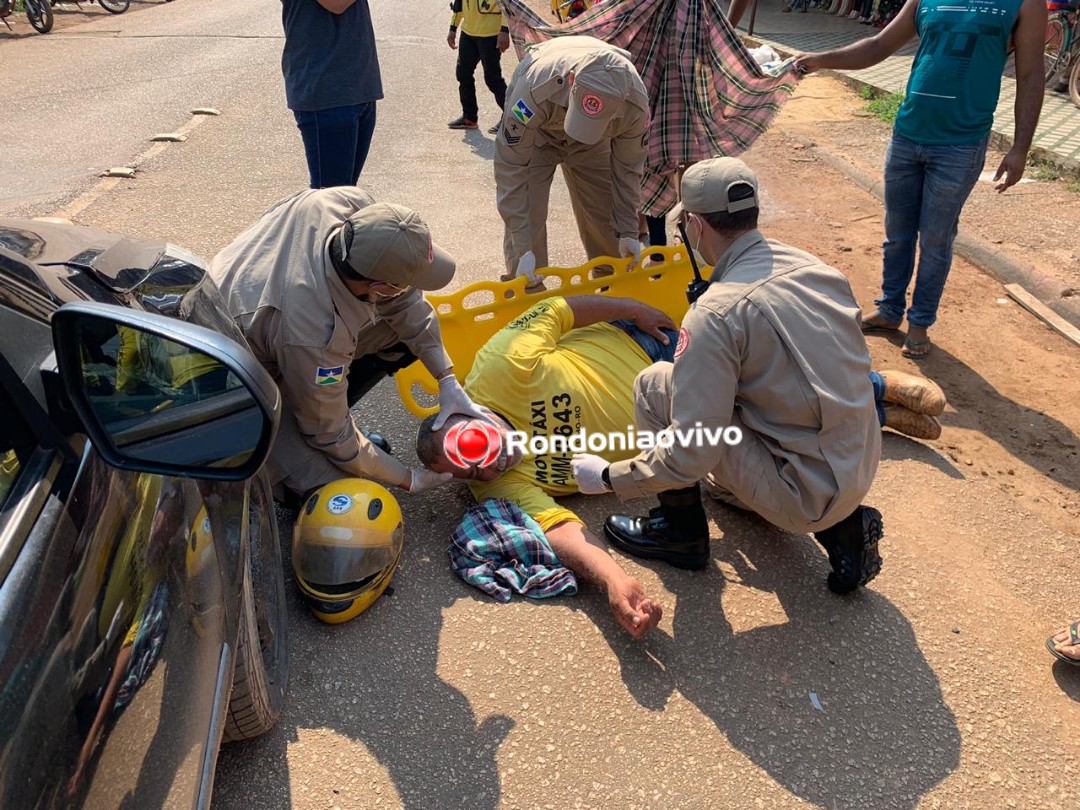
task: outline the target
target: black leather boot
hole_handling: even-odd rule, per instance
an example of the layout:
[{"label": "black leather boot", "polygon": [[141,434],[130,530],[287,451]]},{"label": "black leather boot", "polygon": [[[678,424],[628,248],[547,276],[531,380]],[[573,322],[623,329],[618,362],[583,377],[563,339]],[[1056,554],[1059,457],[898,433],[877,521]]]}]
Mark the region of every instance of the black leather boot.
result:
[{"label": "black leather boot", "polygon": [[881,571],[882,563],[878,548],[879,542],[883,535],[883,525],[881,513],[874,508],[860,505],[853,513],[835,526],[815,533],[814,537],[826,550],[833,570],[828,577],[827,583],[830,590],[837,594],[847,594],[871,581]]},{"label": "black leather boot", "polygon": [[389,455],[392,454],[391,445],[385,437],[379,433],[371,431],[365,428],[360,428],[360,430],[367,440],[384,452]]},{"label": "black leather boot", "polygon": [[661,560],[680,568],[698,570],[707,566],[709,558],[709,531],[698,484],[689,488],[664,492],[659,495],[660,506],[652,509],[647,517],[616,515],[609,516],[604,524],[605,535],[612,545],[633,556]]}]

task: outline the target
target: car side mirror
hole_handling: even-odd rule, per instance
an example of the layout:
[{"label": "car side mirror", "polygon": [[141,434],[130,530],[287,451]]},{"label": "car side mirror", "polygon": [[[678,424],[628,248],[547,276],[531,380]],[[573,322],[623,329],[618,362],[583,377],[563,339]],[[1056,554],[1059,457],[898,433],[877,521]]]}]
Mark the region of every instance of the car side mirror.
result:
[{"label": "car side mirror", "polygon": [[197,325],[162,316],[99,303],[81,302],[65,304],[52,314],[52,330],[59,373],[66,394],[97,451],[108,464],[121,469],[158,474],[219,480],[243,480],[255,474],[265,461],[276,433],[281,404],[280,393],[270,376],[248,350],[227,337]]}]

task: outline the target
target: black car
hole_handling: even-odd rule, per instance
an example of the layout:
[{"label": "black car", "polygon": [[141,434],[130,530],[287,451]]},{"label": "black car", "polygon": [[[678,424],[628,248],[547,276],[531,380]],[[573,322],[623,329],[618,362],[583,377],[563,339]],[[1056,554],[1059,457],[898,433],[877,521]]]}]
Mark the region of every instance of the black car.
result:
[{"label": "black car", "polygon": [[255,736],[272,726],[280,711],[288,680],[287,629],[281,556],[269,483],[261,469],[277,426],[281,395],[245,345],[199,259],[173,246],[58,223],[0,219],[0,807],[208,807],[219,742]]}]

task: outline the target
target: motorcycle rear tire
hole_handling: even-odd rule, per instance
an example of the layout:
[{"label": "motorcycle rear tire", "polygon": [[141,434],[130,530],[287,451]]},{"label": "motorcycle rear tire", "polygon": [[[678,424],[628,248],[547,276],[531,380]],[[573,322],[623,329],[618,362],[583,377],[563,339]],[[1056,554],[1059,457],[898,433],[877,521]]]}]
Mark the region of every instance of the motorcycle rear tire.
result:
[{"label": "motorcycle rear tire", "polygon": [[1080,108],[1080,50],[1073,57],[1073,64],[1069,75],[1068,88],[1070,98],[1074,105]]},{"label": "motorcycle rear tire", "polygon": [[38,32],[43,34],[48,33],[52,29],[54,22],[54,17],[51,5],[50,0],[34,0],[25,6],[28,19],[32,27]]},{"label": "motorcycle rear tire", "polygon": [[120,14],[126,12],[130,6],[130,0],[97,0],[100,6],[107,11],[114,14]]}]

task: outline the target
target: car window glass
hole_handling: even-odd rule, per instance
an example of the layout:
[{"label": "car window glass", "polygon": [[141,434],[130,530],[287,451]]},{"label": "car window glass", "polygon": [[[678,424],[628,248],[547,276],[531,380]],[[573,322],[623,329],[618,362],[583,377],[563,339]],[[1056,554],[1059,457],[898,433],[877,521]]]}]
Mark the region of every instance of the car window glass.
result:
[{"label": "car window glass", "polygon": [[104,425],[124,423],[126,428],[135,427],[141,419],[166,411],[186,408],[229,392],[244,389],[241,381],[218,361],[196,350],[159,336],[100,320],[83,331],[83,373],[92,406]]},{"label": "car window glass", "polygon": [[0,390],[0,505],[4,504],[12,488],[35,445],[33,435],[16,409],[5,391]]}]

